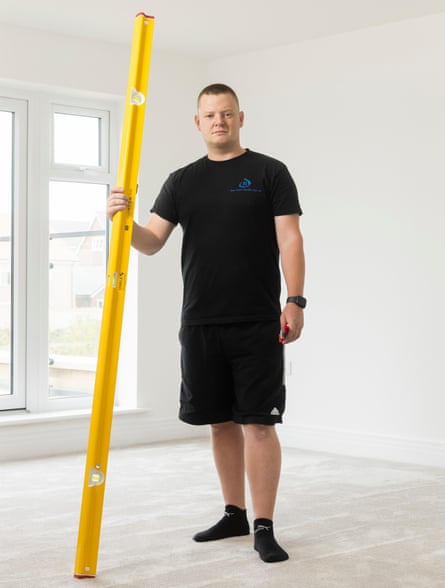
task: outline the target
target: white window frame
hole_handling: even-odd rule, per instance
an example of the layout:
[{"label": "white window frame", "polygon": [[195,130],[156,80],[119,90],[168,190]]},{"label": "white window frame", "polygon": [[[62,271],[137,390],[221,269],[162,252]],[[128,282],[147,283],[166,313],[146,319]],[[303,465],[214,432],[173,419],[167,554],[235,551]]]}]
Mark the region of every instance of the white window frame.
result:
[{"label": "white window frame", "polygon": [[[21,112],[20,139],[17,143],[18,152],[15,162],[28,162],[27,169],[22,163],[18,170],[20,175],[17,188],[20,192],[19,207],[14,209],[14,264],[14,299],[13,303],[14,323],[14,357],[13,372],[15,397],[21,399],[18,403],[0,396],[0,411],[11,409],[22,409],[32,413],[85,409],[91,406],[92,398],[72,398],[54,399],[48,397],[48,328],[49,204],[47,196],[50,180],[98,183],[109,186],[115,181],[119,134],[118,122],[121,112],[121,99],[56,91],[6,87],[0,86],[0,104],[16,104],[26,111]],[[100,166],[80,166],[53,163],[52,122],[54,112],[101,117],[101,151]]]}]

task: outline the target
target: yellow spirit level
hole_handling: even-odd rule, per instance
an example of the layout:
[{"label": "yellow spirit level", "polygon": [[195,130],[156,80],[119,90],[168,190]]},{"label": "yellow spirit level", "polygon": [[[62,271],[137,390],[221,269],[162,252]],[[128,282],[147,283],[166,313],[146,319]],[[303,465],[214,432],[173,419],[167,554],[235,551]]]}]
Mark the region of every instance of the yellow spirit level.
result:
[{"label": "yellow spirit level", "polygon": [[129,198],[129,209],[116,213],[113,219],[98,355],[82,500],[74,575],[76,578],[95,577],[96,572],[110,440],[118,360],[127,276],[132,234],[134,209],[136,194],[150,64],[154,25],[154,18],[143,13],[138,13],[135,18],[119,164],[117,183]]}]

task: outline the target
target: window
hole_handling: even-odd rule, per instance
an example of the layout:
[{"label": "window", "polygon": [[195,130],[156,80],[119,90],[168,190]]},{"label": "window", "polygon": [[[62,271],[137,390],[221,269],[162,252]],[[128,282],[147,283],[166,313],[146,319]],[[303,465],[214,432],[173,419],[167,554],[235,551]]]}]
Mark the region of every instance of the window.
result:
[{"label": "window", "polygon": [[29,95],[26,100],[0,100],[0,194],[7,195],[0,200],[0,410],[25,408],[31,411],[62,410],[89,406],[93,394],[106,272],[109,224],[104,213],[110,181],[116,172],[110,168],[110,161],[115,161],[115,142],[111,140],[110,126],[114,122],[116,105],[70,97],[55,98],[40,93]]},{"label": "window", "polygon": [[26,262],[23,258],[26,240],[23,230],[23,224],[26,218],[26,169],[24,163],[26,154],[27,103],[22,100],[0,98],[0,408],[13,409],[25,403],[24,374],[19,368],[25,357],[25,311],[23,289],[26,279]]},{"label": "window", "polygon": [[89,116],[85,115],[71,114],[64,112],[53,112],[53,162],[57,164],[78,165],[84,166],[88,165],[99,167],[101,158],[100,139],[101,118],[93,115]]},{"label": "window", "polygon": [[57,181],[51,180],[49,187],[49,339],[49,398],[92,396],[101,321],[101,312],[98,302],[103,300],[106,266],[106,251],[94,249],[93,245],[99,236],[104,240],[107,225],[103,207],[107,196],[107,186],[102,184]]},{"label": "window", "polygon": [[11,317],[12,303],[12,203],[13,175],[12,171],[13,155],[13,134],[14,112],[8,111],[0,111],[0,192],[3,196],[0,200],[0,396],[11,395],[12,387],[11,367],[12,345],[12,321]]}]

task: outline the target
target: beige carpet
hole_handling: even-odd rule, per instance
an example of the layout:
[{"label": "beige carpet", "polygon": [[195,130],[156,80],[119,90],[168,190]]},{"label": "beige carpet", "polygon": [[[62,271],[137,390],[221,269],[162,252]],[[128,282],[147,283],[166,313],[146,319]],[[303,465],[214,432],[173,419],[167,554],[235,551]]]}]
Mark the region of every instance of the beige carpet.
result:
[{"label": "beige carpet", "polygon": [[193,543],[191,536],[221,516],[222,505],[207,441],[199,440],[113,451],[110,456],[97,578],[80,581],[72,577],[83,477],[84,455],[0,464],[0,586],[6,588],[122,587],[147,588],[235,588],[250,587],[287,588],[445,588],[445,470],[361,460],[289,449],[285,449],[280,497],[275,520],[280,542],[289,551],[290,561],[276,564],[263,564],[252,548],[252,536],[204,544]]}]

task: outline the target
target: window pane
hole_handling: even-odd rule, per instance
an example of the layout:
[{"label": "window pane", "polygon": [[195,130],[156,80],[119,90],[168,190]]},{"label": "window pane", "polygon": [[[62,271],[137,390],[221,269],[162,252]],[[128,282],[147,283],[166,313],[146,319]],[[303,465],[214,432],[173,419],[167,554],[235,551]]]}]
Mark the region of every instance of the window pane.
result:
[{"label": "window pane", "polygon": [[62,164],[82,165],[89,166],[98,166],[101,164],[100,159],[100,118],[88,116],[54,113],[53,121],[54,135],[53,139],[54,149],[54,162]]},{"label": "window pane", "polygon": [[49,305],[49,394],[50,398],[89,396],[93,393],[94,388],[96,361],[101,322],[106,270],[107,223],[105,213],[107,185],[51,181],[49,195],[50,226]]},{"label": "window pane", "polygon": [[12,288],[12,178],[13,128],[13,113],[0,110],[0,395],[7,395],[12,394],[11,369],[11,343],[12,335],[11,312]]}]

